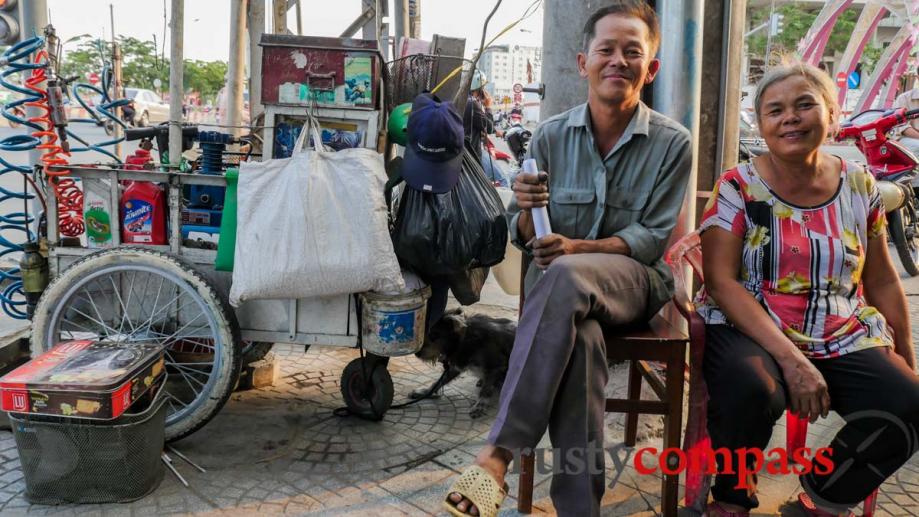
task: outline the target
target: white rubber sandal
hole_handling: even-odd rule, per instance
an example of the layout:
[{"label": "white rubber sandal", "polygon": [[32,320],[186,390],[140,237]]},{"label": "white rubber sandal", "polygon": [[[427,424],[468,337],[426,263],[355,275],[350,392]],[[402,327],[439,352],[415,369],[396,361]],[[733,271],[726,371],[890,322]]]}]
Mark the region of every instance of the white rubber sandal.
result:
[{"label": "white rubber sandal", "polygon": [[460,511],[449,498],[452,493],[459,493],[465,499],[471,502],[478,510],[479,517],[496,517],[503,501],[507,495],[508,487],[507,483],[501,488],[490,473],[478,465],[473,465],[465,470],[460,477],[451,487],[443,504],[445,509],[451,514],[457,517],[468,517],[473,514]]}]

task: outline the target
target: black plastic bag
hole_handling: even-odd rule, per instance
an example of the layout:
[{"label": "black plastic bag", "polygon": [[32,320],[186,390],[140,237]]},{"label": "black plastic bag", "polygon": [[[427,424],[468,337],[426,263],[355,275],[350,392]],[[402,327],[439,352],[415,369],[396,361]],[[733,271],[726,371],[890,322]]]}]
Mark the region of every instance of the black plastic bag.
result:
[{"label": "black plastic bag", "polygon": [[424,277],[429,276],[463,274],[470,270],[495,265],[503,260],[508,236],[504,205],[493,185],[488,182],[480,164],[466,147],[463,157],[463,167],[457,184],[451,191],[441,194],[422,192],[406,186],[401,193],[398,210],[391,234],[395,252],[402,264],[411,268]]},{"label": "black plastic bag", "polygon": [[482,267],[459,273],[447,277],[450,289],[453,295],[460,304],[465,306],[477,303],[480,299],[481,292],[489,273],[489,267]]}]

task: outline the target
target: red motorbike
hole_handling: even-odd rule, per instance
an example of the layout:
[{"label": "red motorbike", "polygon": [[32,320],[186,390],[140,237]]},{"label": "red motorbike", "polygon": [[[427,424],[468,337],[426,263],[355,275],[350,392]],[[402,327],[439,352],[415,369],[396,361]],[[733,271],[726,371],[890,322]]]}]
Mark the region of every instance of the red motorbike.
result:
[{"label": "red motorbike", "polygon": [[914,182],[919,174],[919,158],[897,141],[888,139],[892,130],[919,117],[919,109],[910,111],[900,108],[889,110],[867,110],[842,123],[836,140],[855,140],[855,144],[866,158],[868,170],[876,179],[887,214],[888,230],[905,270],[912,276],[919,276],[919,200]]}]

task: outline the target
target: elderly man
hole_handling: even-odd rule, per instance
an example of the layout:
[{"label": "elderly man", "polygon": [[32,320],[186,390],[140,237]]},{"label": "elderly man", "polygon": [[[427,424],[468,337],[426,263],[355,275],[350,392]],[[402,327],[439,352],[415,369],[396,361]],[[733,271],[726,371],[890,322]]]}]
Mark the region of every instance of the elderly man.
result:
[{"label": "elderly man", "polygon": [[[454,515],[493,515],[504,496],[504,478],[508,464],[519,450],[535,447],[547,429],[562,461],[553,464],[552,497],[558,515],[597,516],[604,489],[604,390],[608,375],[603,332],[615,332],[616,327],[646,321],[672,296],[672,276],[661,258],[680,211],[691,164],[690,136],[686,129],[641,103],[641,89],[652,82],[661,65],[655,57],[661,39],[655,12],[642,1],[623,1],[598,10],[588,19],[583,34],[583,50],[577,56],[578,70],[589,86],[587,102],[544,122],[536,131],[529,152],[543,172],[543,183],[534,175],[519,174],[514,184],[515,204],[509,214],[512,239],[535,259],[526,277],[527,295],[495,422],[487,445],[451,490],[444,505]],[[553,234],[536,240],[531,209],[548,206]]]}]

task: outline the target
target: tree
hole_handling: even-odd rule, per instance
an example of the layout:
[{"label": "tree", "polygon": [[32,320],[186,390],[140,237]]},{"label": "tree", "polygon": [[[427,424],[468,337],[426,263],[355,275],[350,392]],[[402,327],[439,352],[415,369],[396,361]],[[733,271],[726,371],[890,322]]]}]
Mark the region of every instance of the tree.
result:
[{"label": "tree", "polygon": [[169,78],[169,60],[159,58],[156,53],[156,49],[152,41],[144,41],[131,37],[120,36],[118,39],[121,46],[123,59],[122,72],[122,79],[125,87],[155,89],[154,80],[159,79],[164,84],[168,84]]},{"label": "tree", "polygon": [[65,77],[78,76],[81,80],[85,81],[90,73],[101,73],[103,66],[103,61],[110,62],[110,44],[102,39],[93,39],[88,35],[81,35],[66,42],[80,42],[75,50],[65,52],[62,61],[60,71],[61,76]]},{"label": "tree", "polygon": [[[780,33],[772,37],[771,48],[772,55],[770,60],[773,64],[778,61],[779,56],[791,55],[795,53],[799,42],[804,38],[816,19],[821,7],[813,7],[803,6],[795,3],[778,6],[774,12],[784,15],[783,28]],[[859,14],[859,10],[848,8],[837,19],[825,50],[825,54],[832,54],[836,52],[844,52],[850,40]],[[761,58],[765,57],[768,38],[768,28],[751,36],[747,41],[750,54]],[[752,27],[756,27],[768,21],[772,12],[769,7],[751,8],[748,12]]]},{"label": "tree", "polygon": [[199,93],[202,99],[213,99],[221,88],[224,86],[227,69],[227,64],[221,61],[207,62],[195,60],[185,60],[184,65],[184,83],[186,91],[195,91]]}]

